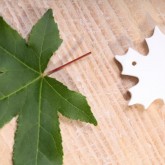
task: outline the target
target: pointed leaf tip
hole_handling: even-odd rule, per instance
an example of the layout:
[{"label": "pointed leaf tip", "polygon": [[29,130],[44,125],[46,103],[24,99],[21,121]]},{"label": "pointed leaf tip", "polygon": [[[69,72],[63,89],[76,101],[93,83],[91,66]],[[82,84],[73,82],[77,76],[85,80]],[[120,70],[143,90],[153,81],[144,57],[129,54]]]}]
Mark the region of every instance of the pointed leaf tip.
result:
[{"label": "pointed leaf tip", "polygon": [[69,90],[68,88],[58,81],[48,77],[45,78],[45,79],[54,92],[54,98],[57,94],[60,96],[59,99],[61,103],[60,107],[58,110],[62,115],[68,118],[75,120],[81,120],[79,121],[90,123],[94,125],[97,125],[97,122],[93,114],[85,96],[81,95],[81,94],[74,91]]},{"label": "pointed leaf tip", "polygon": [[31,48],[35,51],[36,55],[38,58],[38,70],[43,73],[47,65],[50,58],[57,49],[58,49],[62,42],[62,39],[60,38],[59,31],[57,23],[54,22],[54,19],[52,9],[49,9],[33,27],[30,34],[28,43],[29,43],[30,48]]},{"label": "pointed leaf tip", "polygon": [[53,11],[50,7],[50,9],[48,9],[46,13],[43,15],[47,15],[47,14],[52,16],[53,18]]}]

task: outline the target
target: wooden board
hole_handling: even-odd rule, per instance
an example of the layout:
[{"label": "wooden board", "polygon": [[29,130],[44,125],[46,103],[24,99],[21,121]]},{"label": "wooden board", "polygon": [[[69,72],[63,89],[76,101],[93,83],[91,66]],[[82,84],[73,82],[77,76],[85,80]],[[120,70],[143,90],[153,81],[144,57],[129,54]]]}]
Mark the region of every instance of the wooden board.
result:
[{"label": "wooden board", "polygon": [[[86,96],[98,121],[98,127],[87,124],[70,120],[60,116],[60,126],[62,130],[64,153],[64,165],[148,165],[152,164],[157,165],[161,165],[165,164],[165,106],[162,101],[158,100],[153,103],[146,112],[140,105],[128,107],[129,94],[127,93],[127,89],[135,84],[137,80],[133,78],[120,76],[121,67],[114,59],[115,54],[123,54],[127,51],[128,47],[132,47],[145,55],[149,52],[144,39],[152,35],[153,31],[155,25],[159,26],[164,33],[165,31],[165,1],[161,0],[83,0],[4,0],[0,0],[0,15],[26,39],[32,27],[48,8],[53,9],[55,19],[58,23],[61,36],[64,42],[60,48],[52,58],[49,64],[48,69],[56,67],[89,51],[92,51],[92,55],[80,61],[73,64],[53,75],[56,78],[65,84],[71,89],[82,92]],[[0,130],[0,165],[12,165],[12,150],[14,134],[16,124],[15,119]]]}]

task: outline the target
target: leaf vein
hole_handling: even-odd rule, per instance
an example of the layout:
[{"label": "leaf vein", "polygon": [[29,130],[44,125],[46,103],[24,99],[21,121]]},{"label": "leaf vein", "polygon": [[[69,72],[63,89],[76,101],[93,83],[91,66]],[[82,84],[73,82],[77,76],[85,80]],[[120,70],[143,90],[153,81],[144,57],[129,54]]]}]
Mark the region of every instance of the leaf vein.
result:
[{"label": "leaf vein", "polygon": [[41,129],[43,129],[47,134],[51,136],[55,144],[55,147],[58,152],[58,150],[57,145],[55,140],[53,136],[53,134],[49,133],[41,124]]},{"label": "leaf vein", "polygon": [[6,53],[12,57],[20,63],[25,66],[27,66],[25,67],[31,70],[36,73],[40,73],[34,69],[30,67],[26,64],[21,61],[21,60],[16,57],[17,56],[13,54],[0,45],[0,48]]},{"label": "leaf vein", "polygon": [[43,152],[39,150],[40,154],[47,159],[50,163],[51,164],[53,163],[51,162],[50,161]]},{"label": "leaf vein", "polygon": [[1,101],[17,93],[23,89],[29,86],[38,80],[40,77],[37,77],[37,78],[23,86],[24,87],[21,87],[15,91],[7,95],[0,98],[0,102]]},{"label": "leaf vein", "polygon": [[40,126],[41,118],[41,102],[42,98],[41,100],[42,96],[42,89],[43,79],[42,79],[40,84],[39,95],[39,101],[38,114],[39,112],[38,117],[38,129],[37,142],[37,146],[36,157],[35,161],[36,159],[35,164],[37,165],[38,163],[38,153],[39,149],[38,151],[39,145],[39,140],[40,134],[40,130],[41,124]]},{"label": "leaf vein", "polygon": [[[54,89],[52,85],[45,79],[46,83],[52,88],[54,92],[68,103],[73,106],[73,107],[79,111],[81,110],[80,109],[70,102],[58,92]],[[90,118],[87,113],[86,113],[83,111],[81,111],[81,112],[85,114],[88,119],[90,119]]]},{"label": "leaf vein", "polygon": [[47,19],[47,20],[44,31],[42,43],[41,48],[39,55],[39,63],[40,73],[41,71],[41,57],[42,53],[45,40],[46,31],[48,24],[49,19]]}]

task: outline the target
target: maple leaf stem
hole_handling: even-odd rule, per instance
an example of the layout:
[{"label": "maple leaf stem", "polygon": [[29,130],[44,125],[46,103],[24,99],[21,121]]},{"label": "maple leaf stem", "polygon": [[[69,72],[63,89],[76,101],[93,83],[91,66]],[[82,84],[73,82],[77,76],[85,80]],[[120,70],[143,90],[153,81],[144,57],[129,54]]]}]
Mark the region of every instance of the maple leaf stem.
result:
[{"label": "maple leaf stem", "polygon": [[65,64],[50,71],[45,74],[45,76],[48,76],[58,71],[71,64],[74,62],[75,62],[91,54],[91,52],[89,52],[85,54],[69,62]]}]

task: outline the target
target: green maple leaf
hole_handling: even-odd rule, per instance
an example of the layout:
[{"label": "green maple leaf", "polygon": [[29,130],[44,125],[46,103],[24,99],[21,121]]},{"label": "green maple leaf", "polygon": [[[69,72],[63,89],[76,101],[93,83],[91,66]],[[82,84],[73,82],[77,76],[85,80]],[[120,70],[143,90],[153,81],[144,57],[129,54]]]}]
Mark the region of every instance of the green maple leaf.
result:
[{"label": "green maple leaf", "polygon": [[13,165],[61,165],[63,155],[62,146],[62,142],[59,125],[58,112],[67,117],[73,119],[91,123],[96,125],[97,123],[84,96],[80,94],[70,90],[60,82],[43,74],[49,60],[54,51],[58,49],[62,41],[59,37],[59,32],[52,14],[52,10],[48,10],[33,28],[31,34],[30,34],[28,43],[14,30],[10,26],[6,24],[4,20],[0,17],[0,128],[4,126],[4,124],[10,121],[14,116],[18,115],[17,123],[18,123],[15,139],[13,159]]}]

